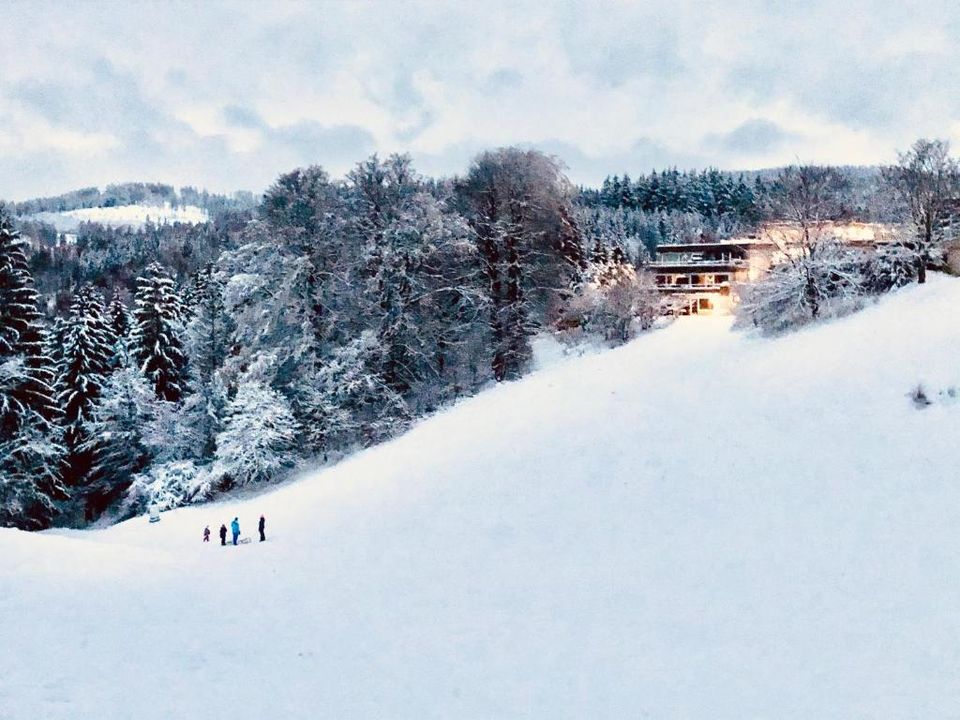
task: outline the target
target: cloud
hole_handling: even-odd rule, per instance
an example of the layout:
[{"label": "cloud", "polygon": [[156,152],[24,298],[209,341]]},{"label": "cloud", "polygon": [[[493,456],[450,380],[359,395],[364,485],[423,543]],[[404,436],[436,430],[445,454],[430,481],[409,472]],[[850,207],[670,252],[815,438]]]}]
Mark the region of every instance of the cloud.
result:
[{"label": "cloud", "polygon": [[254,110],[238,105],[233,104],[223,107],[223,115],[226,122],[230,126],[247,129],[263,129],[265,126],[263,119]]},{"label": "cloud", "polygon": [[373,136],[362,127],[343,125],[329,127],[313,122],[303,122],[295,125],[282,127],[270,132],[270,137],[275,140],[276,144],[286,146],[293,156],[307,159],[310,164],[321,164],[327,167],[341,168],[362,159],[376,150],[376,146]]},{"label": "cloud", "polygon": [[422,172],[447,175],[464,171],[473,153],[485,147],[528,143],[564,158],[574,182],[595,183],[608,173],[638,173],[655,166],[711,165],[733,169],[774,165],[795,160],[846,163],[886,162],[918,136],[960,135],[960,45],[960,7],[954,2],[927,0],[924,12],[880,0],[851,0],[842,8],[829,1],[760,3],[755,0],[590,3],[489,0],[484,3],[168,3],[121,7],[105,0],[81,4],[15,3],[5,13],[5,31],[12,40],[0,46],[0,197],[16,198],[102,182],[138,179],[207,186],[212,190],[263,189],[282,171],[318,161],[338,175],[370,152],[410,151]]},{"label": "cloud", "polygon": [[759,118],[754,118],[743,123],[730,132],[722,134],[710,134],[705,139],[705,144],[720,151],[738,156],[751,156],[764,155],[780,149],[789,142],[801,139],[800,135],[786,131],[774,122]]}]

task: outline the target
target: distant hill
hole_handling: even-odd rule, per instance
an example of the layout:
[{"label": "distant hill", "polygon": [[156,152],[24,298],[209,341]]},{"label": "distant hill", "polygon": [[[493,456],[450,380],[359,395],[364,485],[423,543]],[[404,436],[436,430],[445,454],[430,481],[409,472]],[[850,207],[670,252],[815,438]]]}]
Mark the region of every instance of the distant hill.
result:
[{"label": "distant hill", "polygon": [[180,205],[174,206],[166,202],[162,204],[136,204],[74,209],[61,212],[45,211],[29,216],[32,219],[47,223],[54,226],[58,232],[75,232],[83,222],[91,222],[110,227],[121,227],[142,228],[149,222],[155,225],[165,225],[178,223],[191,224],[204,223],[210,221],[210,213],[203,208],[195,205]]},{"label": "distant hill", "polygon": [[[206,212],[208,217],[225,210],[250,210],[259,203],[259,197],[248,191],[238,191],[229,195],[217,194],[187,186],[177,189],[170,185],[159,183],[131,182],[107,185],[103,191],[97,187],[87,187],[54,196],[31,199],[9,205],[15,215],[22,217],[38,217],[44,214],[67,214],[82,210],[134,207],[164,208],[168,206],[173,211],[186,207],[193,207]],[[90,216],[74,215],[82,220],[109,221],[130,216],[130,212],[110,212],[106,213],[94,213]],[[198,222],[198,215],[187,212],[184,216],[186,222]],[[163,215],[170,216],[168,211]]]}]

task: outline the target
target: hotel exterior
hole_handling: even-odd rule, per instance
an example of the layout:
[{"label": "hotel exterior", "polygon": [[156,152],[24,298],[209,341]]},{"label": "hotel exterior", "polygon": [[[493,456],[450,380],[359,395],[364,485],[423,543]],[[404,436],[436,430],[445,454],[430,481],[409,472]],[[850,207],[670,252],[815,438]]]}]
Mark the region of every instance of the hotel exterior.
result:
[{"label": "hotel exterior", "polygon": [[669,314],[728,314],[735,300],[733,293],[736,284],[748,281],[750,264],[748,251],[745,245],[730,242],[661,245],[657,249],[656,257],[646,270],[651,273]]},{"label": "hotel exterior", "polygon": [[[652,276],[664,302],[665,314],[704,315],[729,314],[738,300],[737,287],[761,279],[771,266],[802,250],[800,228],[787,224],[771,224],[763,227],[758,233],[712,242],[659,245],[652,262],[647,265],[646,272]],[[880,244],[890,242],[895,238],[892,226],[873,223],[827,223],[819,226],[816,231],[822,236],[835,238],[845,245],[871,251]]]}]

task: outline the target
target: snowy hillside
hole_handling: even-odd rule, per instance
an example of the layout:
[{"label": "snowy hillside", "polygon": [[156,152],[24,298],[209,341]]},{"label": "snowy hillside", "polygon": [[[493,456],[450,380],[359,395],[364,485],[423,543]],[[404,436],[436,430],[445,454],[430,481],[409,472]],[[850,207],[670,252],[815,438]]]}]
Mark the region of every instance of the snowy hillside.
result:
[{"label": "snowy hillside", "polygon": [[142,227],[148,221],[158,225],[179,223],[192,224],[207,222],[209,218],[207,211],[199,207],[189,205],[173,207],[168,203],[161,205],[140,205],[136,204],[107,207],[85,208],[57,213],[47,212],[38,214],[36,218],[52,224],[61,232],[68,232],[76,229],[83,222],[94,222],[113,227],[127,226],[134,227]]},{"label": "snowy hillside", "polygon": [[[614,351],[571,360],[465,402],[394,441],[260,497],[166,513],[157,525],[140,518],[103,531],[47,533],[0,532],[0,614],[4,626],[0,668],[0,718],[460,718],[926,718],[955,716],[960,688],[960,476],[960,408],[937,395],[960,381],[960,281],[936,278],[928,286],[910,288],[855,316],[772,341],[731,333],[727,319],[686,319]],[[220,524],[238,516],[245,535],[254,536],[258,515],[266,514],[268,542],[221,548],[215,537]],[[906,396],[922,381],[934,403],[921,411]],[[200,543],[203,525],[210,524],[215,542]]]}]

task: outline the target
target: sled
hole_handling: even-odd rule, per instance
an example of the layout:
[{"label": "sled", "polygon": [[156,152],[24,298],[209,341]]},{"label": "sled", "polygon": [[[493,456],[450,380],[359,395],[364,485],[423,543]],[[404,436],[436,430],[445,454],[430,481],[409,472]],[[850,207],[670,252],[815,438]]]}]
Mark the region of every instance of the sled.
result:
[{"label": "sled", "polygon": [[238,543],[241,544],[248,544],[252,542],[252,539],[249,537],[244,537],[239,539]]}]

